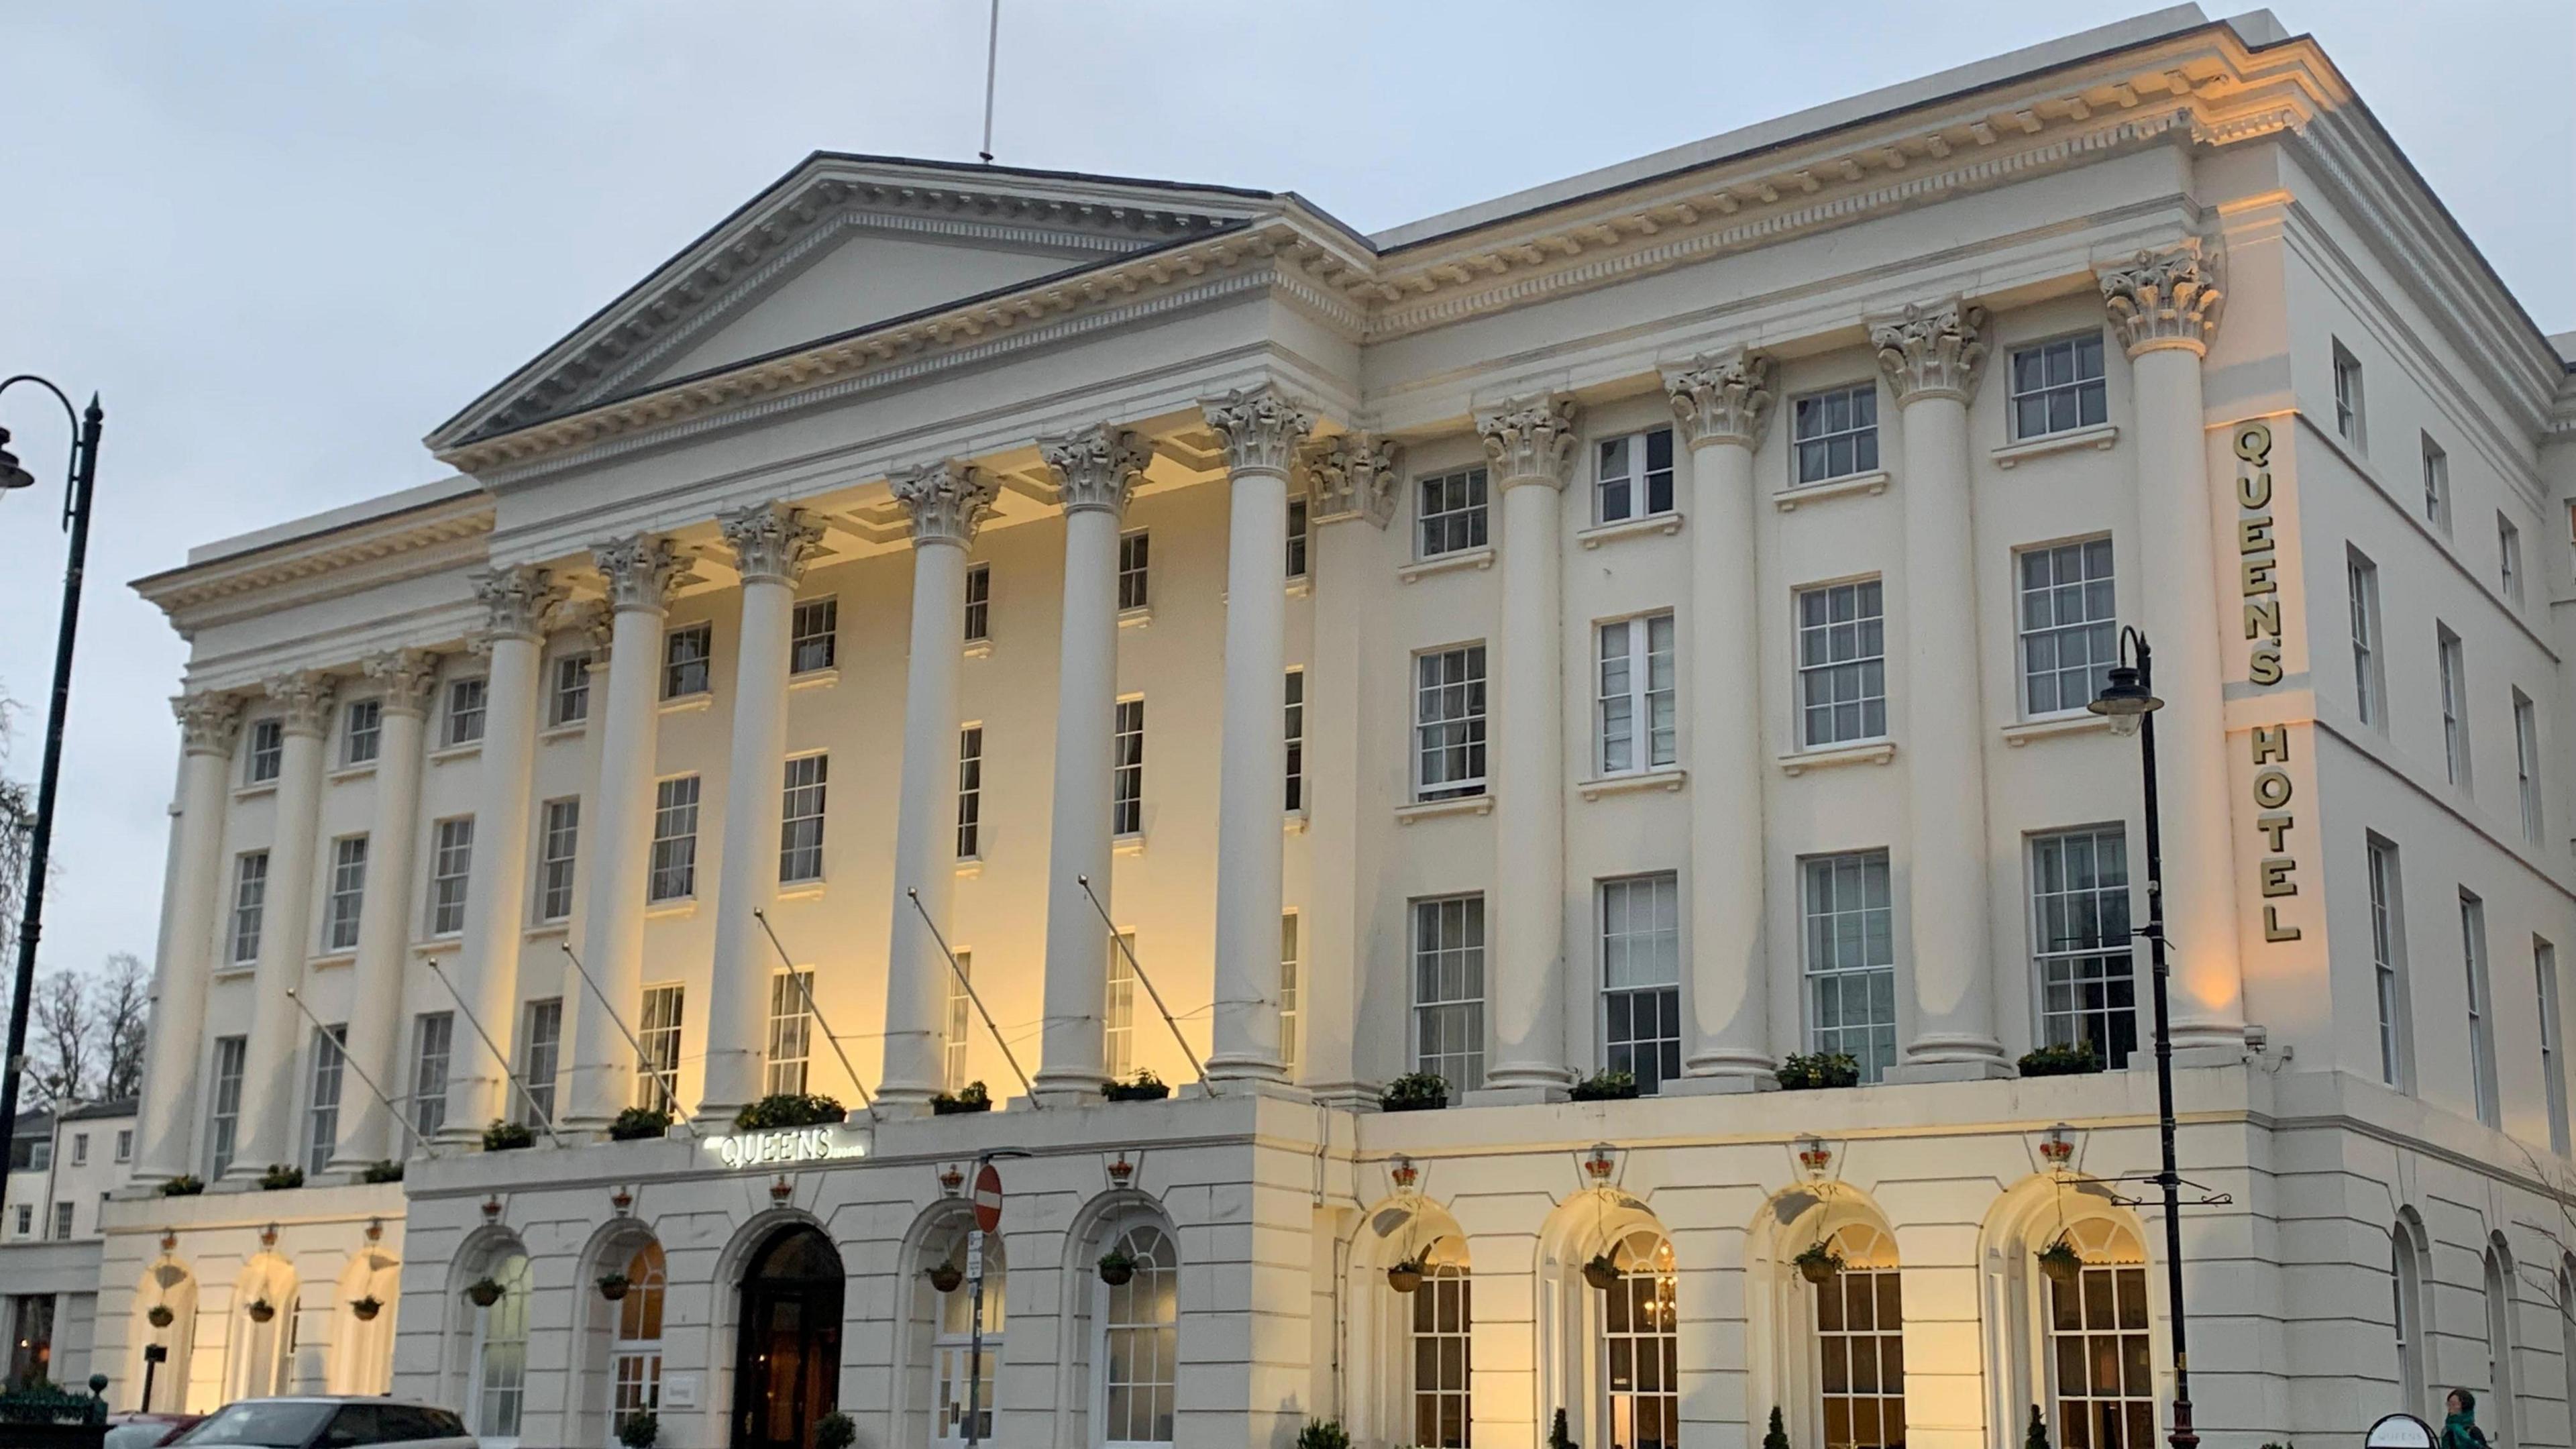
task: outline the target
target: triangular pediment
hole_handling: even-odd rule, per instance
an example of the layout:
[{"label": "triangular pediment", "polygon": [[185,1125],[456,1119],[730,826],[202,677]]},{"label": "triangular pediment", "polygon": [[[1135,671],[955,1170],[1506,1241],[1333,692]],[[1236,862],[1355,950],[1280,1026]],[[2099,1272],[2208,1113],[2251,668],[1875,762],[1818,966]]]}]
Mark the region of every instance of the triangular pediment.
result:
[{"label": "triangular pediment", "polygon": [[434,450],[503,433],[618,397],[1223,230],[1277,210],[1279,198],[1267,193],[1092,176],[817,153],[641,282],[439,428],[427,441]]}]

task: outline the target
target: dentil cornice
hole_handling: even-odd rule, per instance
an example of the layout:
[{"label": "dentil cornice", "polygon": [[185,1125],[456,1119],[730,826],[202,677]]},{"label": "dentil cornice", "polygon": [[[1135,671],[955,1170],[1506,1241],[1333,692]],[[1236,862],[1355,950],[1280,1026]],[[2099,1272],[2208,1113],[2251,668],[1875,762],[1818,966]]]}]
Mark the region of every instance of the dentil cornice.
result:
[{"label": "dentil cornice", "polygon": [[1934,304],[1908,304],[1900,315],[1874,320],[1870,327],[1870,342],[1900,404],[1919,398],[1946,397],[1965,402],[1974,395],[1987,349],[1981,335],[1985,321],[1983,310],[1954,298]]},{"label": "dentil cornice", "polygon": [[1040,438],[1039,446],[1044,462],[1059,484],[1061,506],[1068,513],[1088,509],[1105,509],[1122,518],[1135,482],[1150,460],[1150,449],[1138,434],[1103,424],[1070,435]]},{"label": "dentil cornice", "polygon": [[799,508],[775,503],[758,504],[719,514],[719,530],[733,552],[742,583],[777,582],[794,588],[821,543],[824,531]]},{"label": "dentil cornice", "polygon": [[389,715],[424,716],[434,695],[438,674],[438,656],[431,650],[413,647],[372,654],[361,663],[364,674],[380,686],[382,711]]},{"label": "dentil cornice", "polygon": [[1289,401],[1273,387],[1236,390],[1200,404],[1207,426],[1216,433],[1231,473],[1264,472],[1286,477],[1295,462],[1296,451],[1314,426],[1314,415]]},{"label": "dentil cornice", "polygon": [[968,548],[999,494],[997,482],[986,472],[957,459],[946,459],[897,472],[890,480],[892,495],[907,511],[915,546],[940,542]]},{"label": "dentil cornice", "polygon": [[1562,489],[1570,479],[1577,448],[1577,404],[1571,396],[1550,393],[1506,401],[1498,410],[1478,417],[1477,424],[1498,492],[1532,482]]},{"label": "dentil cornice", "polygon": [[184,753],[229,757],[241,723],[242,709],[240,696],[228,691],[205,691],[172,697],[171,704],[175,715],[182,728]]},{"label": "dentil cornice", "polygon": [[272,677],[264,685],[266,695],[284,705],[283,727],[286,734],[319,737],[327,732],[335,690],[333,677],[321,670],[304,670]]},{"label": "dentil cornice", "polygon": [[1739,346],[1725,351],[1701,354],[1684,364],[1664,366],[1662,374],[1668,398],[1686,446],[1725,442],[1753,448],[1759,441],[1773,404],[1771,358]]},{"label": "dentil cornice", "polygon": [[1382,529],[1390,523],[1396,510],[1402,451],[1398,443],[1373,439],[1365,434],[1345,434],[1324,440],[1303,451],[1308,477],[1312,523],[1319,525],[1360,518]]},{"label": "dentil cornice", "polygon": [[2224,296],[2218,259],[2195,243],[2160,252],[2141,251],[2126,264],[2098,269],[2099,284],[2105,305],[2131,356],[2162,348],[2180,348],[2204,355],[2218,323]]},{"label": "dentil cornice", "polygon": [[666,607],[672,590],[693,579],[687,562],[668,538],[640,533],[596,543],[590,549],[594,563],[606,579],[609,601],[614,609],[660,612]]},{"label": "dentil cornice", "polygon": [[564,596],[545,568],[524,564],[480,570],[471,577],[477,599],[485,610],[484,623],[474,640],[478,653],[492,641],[501,639],[536,640],[542,637],[545,615]]}]

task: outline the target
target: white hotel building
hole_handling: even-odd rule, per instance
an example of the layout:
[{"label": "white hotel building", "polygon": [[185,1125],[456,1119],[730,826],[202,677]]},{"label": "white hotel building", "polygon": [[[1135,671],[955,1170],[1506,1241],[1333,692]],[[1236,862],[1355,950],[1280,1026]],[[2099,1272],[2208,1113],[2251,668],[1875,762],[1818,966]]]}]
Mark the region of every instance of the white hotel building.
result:
[{"label": "white hotel building", "polygon": [[[146,1344],[169,1346],[164,1404],[292,1388],[393,1389],[455,1404],[492,1443],[598,1449],[623,1410],[657,1406],[663,1445],[801,1445],[836,1407],[870,1449],[963,1442],[967,1306],[929,1276],[960,1257],[977,1155],[1009,1155],[979,1388],[1003,1446],[1272,1445],[1335,1417],[1364,1445],[1532,1449],[1557,1411],[1595,1449],[1748,1445],[1776,1405],[1799,1449],[2015,1445],[2036,1405],[2060,1449],[2133,1449],[2158,1436],[2172,1391],[2155,1152],[2139,748],[2085,711],[2126,625],[2153,640],[2198,1427],[2224,1449],[2338,1437],[2466,1383],[2502,1449],[2566,1445],[2576,1367],[2563,971],[2576,971],[2576,771],[2568,763],[2576,394],[2566,359],[2521,310],[2313,40],[2185,6],[1377,234],[1361,236],[1293,194],[818,153],[429,436],[456,477],[209,546],[138,586],[192,643],[137,1188],[112,1206],[96,1341],[129,1403]],[[878,1111],[803,1137],[737,1133],[737,1110],[781,1088],[860,1098]],[[1845,1090],[1768,1091],[1785,1055],[1848,1051],[1867,1080]],[[2082,1041],[2112,1059],[2104,1073],[2020,1080],[2025,1052]],[[666,1094],[688,1114],[665,1138],[606,1140],[620,1111]],[[1445,1111],[1377,1111],[1385,1084],[1424,1069],[1454,1088]],[[1172,1101],[1102,1102],[1103,1081],[1145,1068],[1180,1086]],[[1632,1072],[1641,1100],[1568,1101],[1602,1069]],[[998,1111],[931,1116],[929,1100],[979,1080]],[[1820,1288],[1792,1260],[1822,1242],[1846,1264]],[[2064,1237],[2084,1262],[2061,1287],[2035,1256]],[[500,1118],[531,1123],[534,1146],[479,1150]]]}]

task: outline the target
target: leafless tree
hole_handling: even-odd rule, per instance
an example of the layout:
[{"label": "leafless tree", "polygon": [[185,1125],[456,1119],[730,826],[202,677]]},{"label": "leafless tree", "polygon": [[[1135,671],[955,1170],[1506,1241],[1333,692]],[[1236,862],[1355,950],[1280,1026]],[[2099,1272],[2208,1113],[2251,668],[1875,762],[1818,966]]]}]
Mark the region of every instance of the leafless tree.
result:
[{"label": "leafless tree", "polygon": [[138,1095],[143,1069],[149,990],[140,958],[129,952],[116,952],[107,957],[102,974],[93,981],[93,1014],[100,1028],[101,1069],[99,1076],[101,1098],[113,1100]]},{"label": "leafless tree", "polygon": [[98,1035],[89,993],[81,977],[67,971],[58,971],[39,980],[32,1008],[31,1072],[26,1086],[39,1104],[50,1108],[71,1102],[90,1100],[89,1085],[94,1081]]}]

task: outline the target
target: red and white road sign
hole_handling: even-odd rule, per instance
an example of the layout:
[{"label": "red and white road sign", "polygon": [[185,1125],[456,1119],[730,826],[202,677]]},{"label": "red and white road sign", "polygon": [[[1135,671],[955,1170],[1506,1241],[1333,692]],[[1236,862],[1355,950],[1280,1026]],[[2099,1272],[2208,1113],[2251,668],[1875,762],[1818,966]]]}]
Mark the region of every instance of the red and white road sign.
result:
[{"label": "red and white road sign", "polygon": [[996,1166],[988,1162],[981,1166],[973,1182],[972,1199],[976,1225],[983,1233],[997,1232],[1002,1212],[1002,1186]]}]

